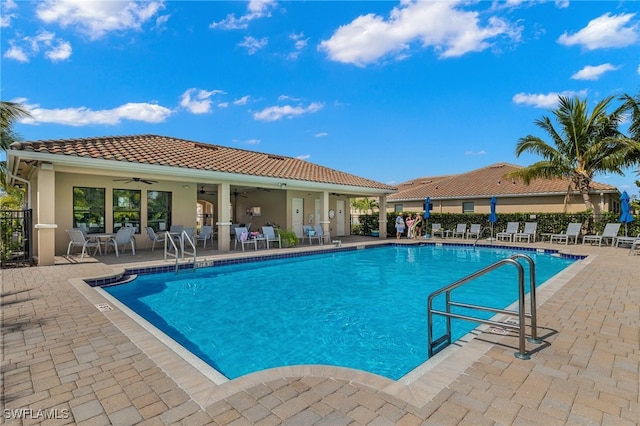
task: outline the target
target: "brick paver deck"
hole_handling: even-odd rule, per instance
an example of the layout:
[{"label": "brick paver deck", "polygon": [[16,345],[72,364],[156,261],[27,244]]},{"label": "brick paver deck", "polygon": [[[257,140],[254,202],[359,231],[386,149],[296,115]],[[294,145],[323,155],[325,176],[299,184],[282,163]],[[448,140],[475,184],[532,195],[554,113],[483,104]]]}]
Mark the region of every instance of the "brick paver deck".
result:
[{"label": "brick paver deck", "polygon": [[[518,424],[635,425],[640,423],[640,256],[627,256],[627,250],[600,246],[552,246],[563,250],[591,255],[566,274],[562,273],[539,292],[538,324],[543,345],[527,345],[533,356],[527,362],[514,357],[518,339],[477,331],[477,337],[462,345],[454,345],[398,382],[358,371],[326,366],[287,367],[252,374],[229,382],[196,360],[190,363],[170,349],[171,344],[151,334],[98,291],[82,284],[79,278],[108,275],[121,268],[123,262],[154,262],[145,255],[65,261],[55,266],[0,270],[2,319],[1,404],[2,421],[8,424],[106,424],[335,425],[369,425],[464,424],[475,425]],[[107,303],[112,310],[101,311],[96,305]]]}]

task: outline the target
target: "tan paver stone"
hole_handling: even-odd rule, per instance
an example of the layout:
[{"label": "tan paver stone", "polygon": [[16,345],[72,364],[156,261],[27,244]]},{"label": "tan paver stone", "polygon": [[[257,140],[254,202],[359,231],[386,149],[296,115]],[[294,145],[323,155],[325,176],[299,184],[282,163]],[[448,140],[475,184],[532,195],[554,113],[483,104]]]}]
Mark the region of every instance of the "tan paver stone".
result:
[{"label": "tan paver stone", "polygon": [[129,406],[118,411],[112,413],[108,415],[109,419],[111,420],[114,425],[122,426],[126,426],[133,425],[138,423],[143,419],[139,412],[133,406]]}]

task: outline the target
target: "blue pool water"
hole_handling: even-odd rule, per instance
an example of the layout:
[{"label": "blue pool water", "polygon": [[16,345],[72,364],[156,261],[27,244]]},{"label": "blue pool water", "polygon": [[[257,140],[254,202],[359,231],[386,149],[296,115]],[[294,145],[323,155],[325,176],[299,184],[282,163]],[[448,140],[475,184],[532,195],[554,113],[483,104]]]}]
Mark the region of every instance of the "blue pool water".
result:
[{"label": "blue pool water", "polygon": [[[130,283],[104,288],[112,295],[230,379],[249,373],[273,367],[306,364],[334,365],[364,370],[394,379],[399,378],[427,360],[426,303],[429,293],[512,254],[514,251],[477,248],[420,246],[387,246],[383,247],[201,269],[194,272],[142,275]],[[456,300],[502,308],[517,300],[516,267],[507,264],[453,293]],[[535,260],[538,286],[574,261],[533,252],[526,252]],[[454,319],[454,339],[461,337],[479,324]],[[435,317],[434,332],[437,336],[444,334],[444,319]],[[529,264],[522,262],[527,273]]]}]

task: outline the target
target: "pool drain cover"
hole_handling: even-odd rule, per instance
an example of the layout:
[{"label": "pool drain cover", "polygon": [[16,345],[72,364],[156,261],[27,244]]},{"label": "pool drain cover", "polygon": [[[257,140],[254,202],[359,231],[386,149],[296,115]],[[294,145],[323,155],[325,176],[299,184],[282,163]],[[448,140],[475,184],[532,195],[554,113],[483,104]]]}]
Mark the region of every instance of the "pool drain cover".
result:
[{"label": "pool drain cover", "polygon": [[100,303],[94,305],[102,312],[108,311],[112,311],[114,309],[107,303]]}]

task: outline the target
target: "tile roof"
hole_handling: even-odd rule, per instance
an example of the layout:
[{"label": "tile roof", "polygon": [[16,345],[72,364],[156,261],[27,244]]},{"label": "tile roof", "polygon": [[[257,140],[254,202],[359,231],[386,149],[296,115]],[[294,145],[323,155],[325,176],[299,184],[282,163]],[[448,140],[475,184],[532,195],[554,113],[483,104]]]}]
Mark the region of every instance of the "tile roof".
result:
[{"label": "tile roof", "polygon": [[10,149],[50,154],[145,164],[247,175],[262,177],[276,178],[378,189],[388,192],[395,192],[395,187],[318,165],[295,158],[191,141],[172,137],[145,134],[141,135],[19,142],[11,145]]},{"label": "tile roof", "polygon": [[[460,174],[442,176],[417,178],[397,185],[398,191],[388,197],[388,201],[423,200],[427,197],[434,199],[461,198],[469,198],[481,196],[513,196],[544,195],[554,193],[565,194],[569,185],[569,179],[537,179],[526,185],[521,181],[504,178],[505,174],[523,167],[506,163],[497,163],[492,165]],[[616,187],[596,182],[591,182],[593,192],[618,192]]]}]

